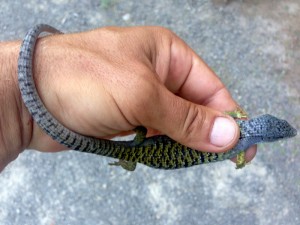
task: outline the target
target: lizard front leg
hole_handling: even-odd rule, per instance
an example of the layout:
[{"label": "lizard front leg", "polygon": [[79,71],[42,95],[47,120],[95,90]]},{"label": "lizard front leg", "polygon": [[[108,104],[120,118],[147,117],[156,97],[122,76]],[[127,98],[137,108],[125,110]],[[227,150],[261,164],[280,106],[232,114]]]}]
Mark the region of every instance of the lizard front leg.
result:
[{"label": "lizard front leg", "polygon": [[[228,112],[225,112],[225,114],[227,114],[234,118],[235,119],[247,119],[248,117],[248,116],[245,110],[244,110],[240,107],[239,106],[236,110]],[[247,162],[245,158],[245,151],[241,151],[236,157],[236,169],[240,169],[246,166],[247,164]]]}]

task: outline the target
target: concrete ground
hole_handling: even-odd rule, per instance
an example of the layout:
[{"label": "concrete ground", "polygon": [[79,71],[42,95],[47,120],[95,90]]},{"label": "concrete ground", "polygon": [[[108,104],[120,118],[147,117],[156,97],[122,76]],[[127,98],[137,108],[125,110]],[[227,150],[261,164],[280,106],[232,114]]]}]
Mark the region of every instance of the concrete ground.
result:
[{"label": "concrete ground", "polygon": [[[257,157],[243,170],[236,171],[233,163],[225,162],[173,171],[159,171],[140,165],[133,174],[118,168],[106,166],[111,159],[73,152],[50,154],[27,151],[23,153],[0,174],[0,225],[29,224],[56,225],[67,224],[123,224],[199,224],[208,225],[215,224],[230,225],[234,224],[253,225],[284,224],[295,225],[300,224],[300,137],[272,144],[260,145]],[[225,4],[223,0],[168,0],[164,1],[112,0],[49,0],[8,1],[0,0],[0,40],[20,39],[31,26],[38,23],[48,23],[66,32],[75,32],[108,25],[160,25],[170,28],[187,42],[218,74],[241,105],[253,116],[265,113],[269,113],[286,119],[299,129],[300,125],[300,25],[300,2],[296,0],[232,0]]]}]

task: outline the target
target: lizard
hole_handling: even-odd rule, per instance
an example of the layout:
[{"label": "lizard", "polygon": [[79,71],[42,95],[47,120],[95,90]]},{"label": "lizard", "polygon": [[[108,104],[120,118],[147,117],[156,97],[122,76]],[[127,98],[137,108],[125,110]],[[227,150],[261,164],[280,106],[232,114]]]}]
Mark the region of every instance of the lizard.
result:
[{"label": "lizard", "polygon": [[33,77],[32,68],[32,64],[35,44],[40,34],[44,32],[56,34],[63,34],[60,31],[46,24],[39,24],[30,29],[26,35],[21,45],[18,61],[18,79],[21,95],[24,103],[35,122],[50,136],[55,140],[70,149],[88,153],[111,157],[120,160],[109,164],[120,166],[127,170],[131,171],[135,170],[137,163],[159,169],[179,169],[201,164],[223,161],[238,156],[237,168],[242,168],[246,164],[244,155],[245,150],[252,145],[263,142],[271,142],[286,138],[292,137],[297,135],[297,130],[286,121],[267,114],[247,120],[243,119],[246,115],[243,111],[239,110],[227,113],[234,118],[240,129],[240,136],[238,142],[235,147],[226,152],[220,153],[203,152],[190,148],[179,143],[165,135],[158,135],[146,138],[147,130],[144,126],[135,128],[136,136],[132,141],[115,141],[85,136],[72,131],[65,127],[55,118],[49,113],[38,94]]}]

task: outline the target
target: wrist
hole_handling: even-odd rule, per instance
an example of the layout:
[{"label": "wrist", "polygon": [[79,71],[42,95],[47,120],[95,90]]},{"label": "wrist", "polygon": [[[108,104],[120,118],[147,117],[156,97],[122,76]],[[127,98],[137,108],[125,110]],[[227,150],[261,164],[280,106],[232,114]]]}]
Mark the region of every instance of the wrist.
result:
[{"label": "wrist", "polygon": [[0,51],[0,171],[11,161],[15,159],[21,151],[22,151],[27,147],[31,139],[32,127],[32,120],[30,115],[22,101],[18,85],[17,67],[17,63],[20,45],[20,42],[6,42],[0,44],[1,53]]}]

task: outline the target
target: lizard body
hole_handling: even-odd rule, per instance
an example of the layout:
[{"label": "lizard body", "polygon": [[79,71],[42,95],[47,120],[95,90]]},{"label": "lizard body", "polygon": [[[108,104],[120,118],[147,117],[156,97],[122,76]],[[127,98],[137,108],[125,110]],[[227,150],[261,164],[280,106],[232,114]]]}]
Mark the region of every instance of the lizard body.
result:
[{"label": "lizard body", "polygon": [[29,30],[23,41],[20,52],[18,63],[18,74],[19,86],[23,100],[36,123],[49,135],[55,140],[69,148],[75,150],[115,158],[121,160],[110,165],[120,165],[126,169],[130,170],[134,170],[137,162],[154,168],[165,169],[175,169],[189,167],[195,165],[220,161],[232,158],[244,152],[250,146],[262,142],[271,142],[281,139],[295,136],[297,132],[288,122],[267,114],[259,117],[248,120],[236,120],[240,128],[240,138],[236,146],[229,151],[224,153],[212,153],[202,152],[192,149],[181,144],[164,135],[160,135],[146,138],[146,128],[140,127],[136,129],[137,135],[133,141],[114,141],[84,136],[68,129],[60,123],[47,111],[38,94],[35,85],[32,72],[32,64],[34,47],[40,33],[44,32],[55,33],[62,33],[49,25],[41,24]]}]

